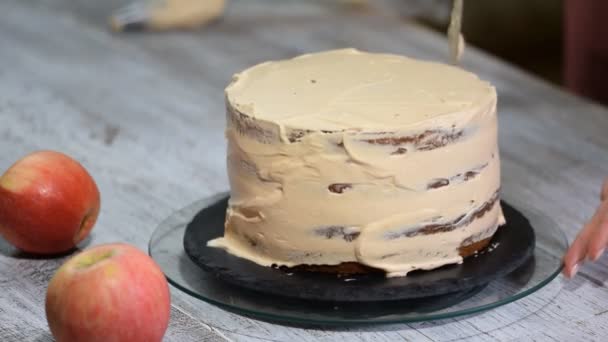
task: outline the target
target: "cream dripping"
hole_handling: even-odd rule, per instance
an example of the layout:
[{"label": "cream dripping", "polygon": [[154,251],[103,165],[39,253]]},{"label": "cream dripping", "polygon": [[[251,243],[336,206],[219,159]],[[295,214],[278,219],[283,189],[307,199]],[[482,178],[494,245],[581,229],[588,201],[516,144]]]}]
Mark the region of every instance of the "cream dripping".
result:
[{"label": "cream dripping", "polygon": [[495,90],[490,84],[457,67],[387,54],[366,53],[351,48],[305,55],[289,60],[262,63],[236,75],[226,90],[228,155],[227,162],[231,193],[224,237],[209,242],[210,246],[225,248],[230,253],[265,266],[276,265],[292,266],[304,264],[336,265],[345,262],[356,262],[385,270],[389,276],[404,275],[413,270],[435,268],[446,264],[463,262],[458,248],[491,237],[503,220],[497,193],[500,183]]}]

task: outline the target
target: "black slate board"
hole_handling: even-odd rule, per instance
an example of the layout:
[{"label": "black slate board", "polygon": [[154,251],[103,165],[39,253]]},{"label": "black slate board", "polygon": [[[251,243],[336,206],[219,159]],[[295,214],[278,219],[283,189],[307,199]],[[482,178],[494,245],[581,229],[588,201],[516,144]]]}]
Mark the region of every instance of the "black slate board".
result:
[{"label": "black slate board", "polygon": [[404,277],[387,278],[381,274],[373,274],[343,277],[333,274],[287,271],[260,266],[250,261],[232,255],[221,249],[206,247],[207,241],[223,235],[225,214],[228,198],[225,198],[200,211],[187,226],[184,238],[184,246],[186,253],[194,263],[217,278],[228,283],[252,290],[279,296],[311,300],[351,302],[400,300],[436,296],[469,290],[484,285],[497,278],[508,274],[516,269],[532,256],[535,243],[534,231],[529,222],[521,213],[506,203],[502,202],[503,209],[507,224],[499,229],[490,243],[499,243],[497,248],[490,252],[480,251],[477,257],[469,257],[461,265],[447,265],[431,271],[415,271]]}]

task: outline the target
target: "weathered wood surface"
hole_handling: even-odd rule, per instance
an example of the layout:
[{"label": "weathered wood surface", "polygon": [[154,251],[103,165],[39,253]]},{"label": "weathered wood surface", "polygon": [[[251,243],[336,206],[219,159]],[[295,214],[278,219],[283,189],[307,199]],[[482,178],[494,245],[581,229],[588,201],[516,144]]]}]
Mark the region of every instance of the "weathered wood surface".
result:
[{"label": "weathered wood surface", "polygon": [[[444,61],[448,51],[444,38],[412,24],[401,23],[386,12],[371,14],[337,12],[335,6],[321,6],[319,2],[289,1],[233,1],[225,20],[201,32],[140,35],[113,35],[106,30],[105,17],[122,1],[48,0],[40,1],[4,0],[0,2],[0,169],[5,169],[17,158],[35,149],[58,149],[75,157],[87,167],[99,183],[104,208],[89,244],[125,241],[144,249],[155,226],[170,213],[196,200],[227,189],[224,161],[224,120],[223,89],[233,73],[256,62],[293,56],[300,53],[349,46],[378,51],[387,51]],[[608,110],[567,94],[489,56],[469,49],[464,58],[464,65],[495,84],[499,94],[500,138],[503,162],[503,190],[522,204],[552,216],[572,239],[598,201],[598,189],[603,177],[608,175]],[[173,311],[166,341],[487,341],[603,341],[608,335],[608,257],[594,265],[584,266],[575,280],[567,283],[560,277],[532,296],[492,311],[469,317],[424,323],[348,328],[296,327],[275,325],[238,316],[204,303],[172,289]],[[29,259],[0,242],[0,341],[52,341],[45,321],[43,305],[46,283],[63,259]]]}]

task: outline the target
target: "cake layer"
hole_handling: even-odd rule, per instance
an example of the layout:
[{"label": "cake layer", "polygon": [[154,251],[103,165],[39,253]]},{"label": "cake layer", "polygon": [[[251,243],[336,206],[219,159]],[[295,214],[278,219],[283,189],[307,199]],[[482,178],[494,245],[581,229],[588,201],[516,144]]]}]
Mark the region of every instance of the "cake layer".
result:
[{"label": "cake layer", "polygon": [[[503,220],[497,194],[500,184],[500,167],[497,143],[496,96],[492,87],[466,71],[450,66],[413,60],[398,56],[363,53],[355,50],[340,50],[300,57],[289,61],[265,63],[241,73],[227,89],[227,106],[228,170],[231,192],[224,237],[213,241],[209,245],[225,248],[232,253],[266,266],[329,265],[356,263],[386,271],[390,275],[403,275],[414,269],[429,269],[450,263],[462,262],[459,249],[490,237]],[[319,89],[313,86],[327,83],[331,85]]]}]

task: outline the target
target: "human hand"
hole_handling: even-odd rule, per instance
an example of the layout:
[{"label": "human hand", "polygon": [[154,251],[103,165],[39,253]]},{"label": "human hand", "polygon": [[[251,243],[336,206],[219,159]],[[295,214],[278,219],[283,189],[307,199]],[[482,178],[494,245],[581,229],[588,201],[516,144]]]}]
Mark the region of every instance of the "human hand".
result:
[{"label": "human hand", "polygon": [[569,248],[564,257],[564,274],[571,279],[576,273],[580,265],[587,259],[595,261],[601,257],[608,243],[608,177],[603,184],[600,198],[601,202],[595,213],[579,233],[575,240]]}]

